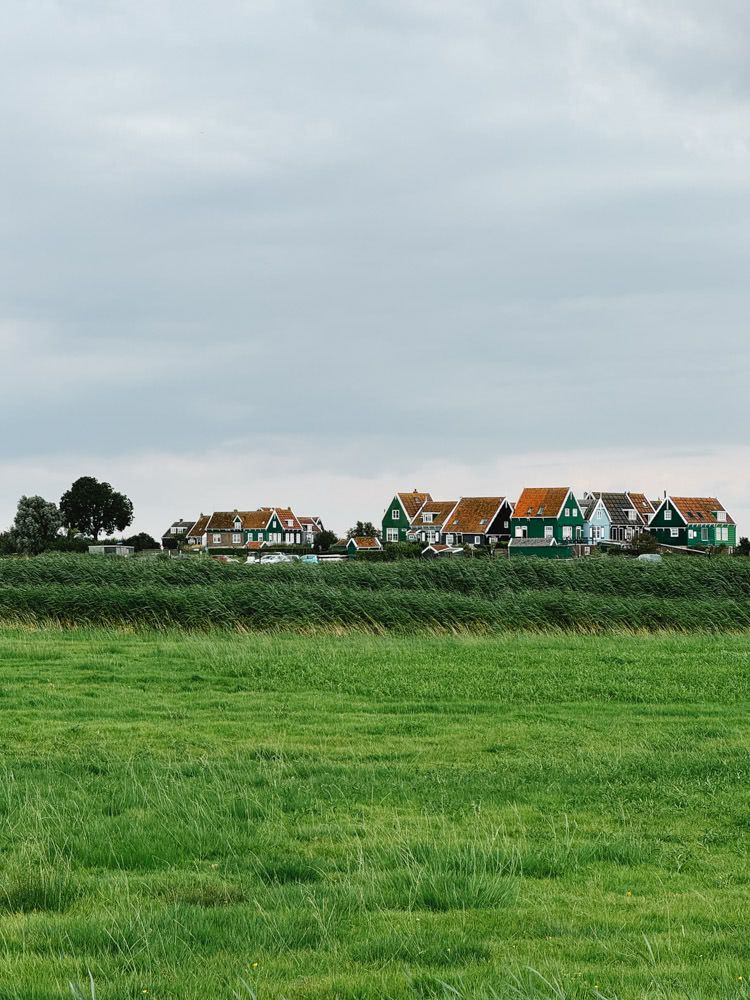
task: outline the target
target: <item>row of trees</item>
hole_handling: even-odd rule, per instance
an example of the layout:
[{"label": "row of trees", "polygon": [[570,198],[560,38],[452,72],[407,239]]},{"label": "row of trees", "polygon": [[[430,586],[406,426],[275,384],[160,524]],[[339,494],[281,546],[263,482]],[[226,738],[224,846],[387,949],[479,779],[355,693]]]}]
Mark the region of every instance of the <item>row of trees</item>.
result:
[{"label": "row of trees", "polygon": [[[39,496],[22,496],[19,501],[14,522],[10,529],[0,535],[0,554],[17,553],[32,555],[56,548],[76,548],[76,539],[89,539],[96,542],[101,535],[124,530],[132,523],[134,514],[132,501],[124,494],[117,491],[108,483],[89,476],[78,478],[62,496],[58,505]],[[146,535],[137,535],[127,541],[139,548],[148,547],[146,540],[158,548],[158,543]]]}]

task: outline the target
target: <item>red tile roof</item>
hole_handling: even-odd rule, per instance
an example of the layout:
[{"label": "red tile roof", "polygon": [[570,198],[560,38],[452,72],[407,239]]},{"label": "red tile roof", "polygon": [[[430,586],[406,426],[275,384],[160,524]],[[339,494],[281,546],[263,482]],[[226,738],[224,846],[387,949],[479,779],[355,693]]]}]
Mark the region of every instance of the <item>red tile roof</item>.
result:
[{"label": "red tile roof", "polygon": [[643,493],[635,493],[629,492],[627,495],[632,503],[634,508],[646,524],[655,512],[655,510],[651,503]]},{"label": "red tile roof", "polygon": [[187,533],[187,537],[199,537],[203,535],[206,529],[210,516],[211,515],[201,515],[197,521],[193,525]]},{"label": "red tile roof", "polygon": [[347,546],[352,542],[354,542],[356,549],[381,549],[382,547],[378,538],[367,536],[353,536],[346,542]]},{"label": "red tile roof", "polygon": [[462,497],[444,527],[444,532],[480,534],[486,534],[495,516],[506,498],[499,496],[495,497]]},{"label": "red tile roof", "polygon": [[[428,499],[424,503],[416,516],[412,521],[412,527],[429,527],[437,525],[442,525],[456,505],[456,500],[446,501],[439,501]],[[432,514],[432,519],[426,522],[424,518],[425,514],[429,515]]]},{"label": "red tile roof", "polygon": [[414,492],[398,493],[397,495],[407,516],[411,522],[418,512],[423,503],[427,500],[431,500],[430,494],[426,492],[420,492],[415,490]]},{"label": "red tile roof", "polygon": [[[708,524],[724,523],[729,524],[735,523],[718,499],[711,497],[700,498],[692,497],[671,497],[672,502],[685,521],[689,523]],[[720,522],[716,516],[716,511],[725,511],[727,520]]]},{"label": "red tile roof", "polygon": [[517,518],[544,517],[556,518],[570,491],[570,487],[557,487],[555,488],[525,488],[516,504],[513,516]]},{"label": "red tile roof", "polygon": [[[283,528],[287,530],[302,530],[302,525],[292,510],[288,508],[277,507],[273,508],[278,516]],[[288,524],[288,520],[293,523]]]}]

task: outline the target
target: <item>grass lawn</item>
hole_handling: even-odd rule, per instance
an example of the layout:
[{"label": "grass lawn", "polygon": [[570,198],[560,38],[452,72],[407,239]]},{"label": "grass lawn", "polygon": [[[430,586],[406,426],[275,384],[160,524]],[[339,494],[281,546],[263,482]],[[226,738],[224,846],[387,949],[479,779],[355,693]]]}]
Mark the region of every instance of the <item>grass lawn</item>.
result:
[{"label": "grass lawn", "polygon": [[528,997],[750,997],[750,746],[748,738],[750,643],[747,637],[670,636],[334,637],[202,635],[4,629],[0,636],[0,1000],[71,997],[69,982],[94,974],[97,1000],[248,997],[271,998]]}]

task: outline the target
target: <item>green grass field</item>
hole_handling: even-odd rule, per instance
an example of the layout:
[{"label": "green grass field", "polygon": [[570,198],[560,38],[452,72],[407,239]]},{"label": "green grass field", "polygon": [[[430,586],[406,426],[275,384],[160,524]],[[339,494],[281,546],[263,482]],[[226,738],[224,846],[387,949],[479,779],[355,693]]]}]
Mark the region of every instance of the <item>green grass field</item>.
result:
[{"label": "green grass field", "polygon": [[0,631],[0,998],[47,1000],[71,995],[69,983],[93,974],[98,1000],[249,997],[328,998],[477,997],[735,998],[748,996],[750,855],[750,647],[747,636],[647,636],[503,635],[494,637],[215,635],[11,628]]}]

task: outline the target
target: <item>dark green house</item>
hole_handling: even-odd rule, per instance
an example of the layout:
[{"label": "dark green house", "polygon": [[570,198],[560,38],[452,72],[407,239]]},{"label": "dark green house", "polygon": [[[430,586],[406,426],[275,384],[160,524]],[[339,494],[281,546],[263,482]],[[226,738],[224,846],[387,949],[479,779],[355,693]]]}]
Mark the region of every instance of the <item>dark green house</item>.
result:
[{"label": "dark green house", "polygon": [[553,540],[558,544],[569,545],[583,539],[585,521],[580,506],[570,487],[557,487],[553,488],[525,488],[515,506],[511,522],[511,539],[542,539]]},{"label": "dark green house", "polygon": [[432,499],[429,493],[414,490],[413,492],[397,493],[385,511],[382,521],[382,538],[385,543],[408,541],[407,535],[412,532],[412,526],[420,510],[425,502]]},{"label": "dark green house", "polygon": [[726,547],[733,548],[736,544],[736,525],[733,519],[716,498],[668,497],[661,502],[649,524],[649,530],[663,544],[690,548]]}]

